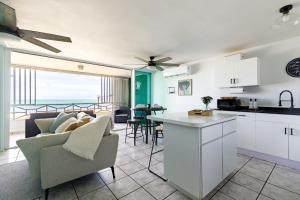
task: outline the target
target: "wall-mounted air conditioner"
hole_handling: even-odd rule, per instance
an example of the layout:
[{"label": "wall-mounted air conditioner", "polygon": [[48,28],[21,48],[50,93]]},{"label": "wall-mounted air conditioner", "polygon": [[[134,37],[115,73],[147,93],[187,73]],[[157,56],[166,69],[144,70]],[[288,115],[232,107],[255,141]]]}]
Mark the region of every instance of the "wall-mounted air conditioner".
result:
[{"label": "wall-mounted air conditioner", "polygon": [[166,77],[178,76],[187,75],[191,75],[191,66],[185,65],[183,64],[178,67],[174,67],[167,69],[166,68],[163,72],[163,76]]}]

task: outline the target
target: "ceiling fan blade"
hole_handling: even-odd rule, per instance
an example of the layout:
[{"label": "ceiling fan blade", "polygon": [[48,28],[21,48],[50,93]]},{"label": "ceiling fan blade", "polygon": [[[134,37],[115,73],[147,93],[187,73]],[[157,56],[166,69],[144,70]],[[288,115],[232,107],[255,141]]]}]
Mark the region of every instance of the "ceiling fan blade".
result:
[{"label": "ceiling fan blade", "polygon": [[160,71],[163,71],[165,69],[159,66],[156,66],[154,67]]},{"label": "ceiling fan blade", "polygon": [[168,57],[166,57],[155,61],[156,63],[160,63],[165,62],[172,60],[172,58]]},{"label": "ceiling fan blade", "polygon": [[70,37],[69,37],[58,35],[47,33],[35,31],[20,29],[18,29],[19,34],[23,39],[23,37],[30,38],[37,38],[51,40],[63,42],[72,42]]},{"label": "ceiling fan blade", "polygon": [[122,64],[125,65],[130,65],[134,66],[135,65],[146,65],[144,64],[140,64],[142,63],[138,64]]},{"label": "ceiling fan blade", "polygon": [[25,38],[21,38],[23,39],[28,42],[29,42],[42,48],[46,49],[55,53],[57,53],[62,52],[58,49],[56,49],[56,48],[49,45],[41,41],[31,37],[27,38],[26,36]]},{"label": "ceiling fan blade", "polygon": [[169,63],[159,63],[160,66],[171,66],[169,67],[173,66],[175,67],[179,66],[179,64]]},{"label": "ceiling fan blade", "polygon": [[148,61],[142,58],[138,57],[134,57],[134,58],[144,62],[147,63],[148,63]]},{"label": "ceiling fan blade", "polygon": [[16,29],[16,16],[15,9],[14,9],[7,5],[1,2],[0,3],[0,23],[2,26],[7,27],[15,31]]}]

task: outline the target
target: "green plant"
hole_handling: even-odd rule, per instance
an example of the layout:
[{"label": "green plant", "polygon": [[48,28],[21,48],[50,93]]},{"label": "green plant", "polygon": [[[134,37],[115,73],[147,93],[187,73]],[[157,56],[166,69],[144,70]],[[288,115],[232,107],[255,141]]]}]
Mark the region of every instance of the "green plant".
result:
[{"label": "green plant", "polygon": [[208,110],[208,106],[211,102],[213,99],[211,96],[205,96],[201,98],[203,103],[204,105],[205,103],[206,109],[207,110]]}]

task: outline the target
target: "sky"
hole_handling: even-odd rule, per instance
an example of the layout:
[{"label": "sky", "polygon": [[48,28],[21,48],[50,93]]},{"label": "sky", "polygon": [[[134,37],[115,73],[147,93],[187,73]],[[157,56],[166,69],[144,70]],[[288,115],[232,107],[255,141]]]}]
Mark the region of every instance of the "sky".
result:
[{"label": "sky", "polygon": [[62,73],[42,71],[37,71],[37,99],[95,99],[95,101],[100,93],[100,77],[74,74]]}]

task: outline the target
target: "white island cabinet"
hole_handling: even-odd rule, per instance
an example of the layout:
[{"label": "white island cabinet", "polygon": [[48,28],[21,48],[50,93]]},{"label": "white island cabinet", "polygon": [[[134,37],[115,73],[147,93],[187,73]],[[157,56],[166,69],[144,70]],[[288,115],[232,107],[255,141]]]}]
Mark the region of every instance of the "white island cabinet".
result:
[{"label": "white island cabinet", "polygon": [[237,151],[236,119],[235,115],[221,114],[215,114],[209,117],[203,116],[188,116],[187,113],[171,113],[173,114],[152,115],[147,117],[153,121],[164,121],[164,159],[165,175],[169,182],[179,190],[191,197],[193,199],[201,199],[209,193],[231,173],[236,169]]}]

